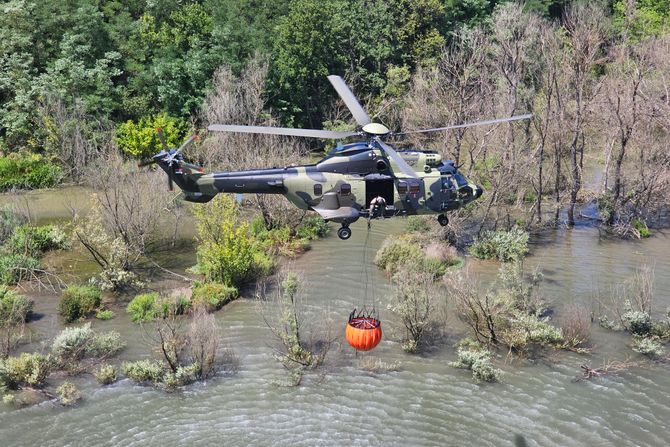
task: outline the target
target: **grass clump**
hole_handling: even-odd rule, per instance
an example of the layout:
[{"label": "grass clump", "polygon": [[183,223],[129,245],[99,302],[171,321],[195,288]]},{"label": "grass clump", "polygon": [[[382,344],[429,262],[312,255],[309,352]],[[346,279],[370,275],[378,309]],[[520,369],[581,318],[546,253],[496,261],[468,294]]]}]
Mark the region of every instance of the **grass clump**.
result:
[{"label": "grass clump", "polygon": [[98,310],[96,313],[95,318],[104,321],[109,320],[115,317],[115,313],[110,310],[106,309],[104,310]]},{"label": "grass clump", "polygon": [[239,293],[237,289],[224,284],[214,283],[198,283],[193,289],[191,300],[191,306],[194,308],[203,304],[209,312],[222,308],[224,305],[238,297]]},{"label": "grass clump", "polygon": [[664,355],[665,351],[661,342],[659,338],[654,336],[650,337],[633,336],[632,348],[634,351],[644,355],[650,358],[658,358]]},{"label": "grass clump", "polygon": [[158,317],[158,312],[156,304],[159,297],[158,292],[153,292],[137,295],[131,300],[127,307],[127,313],[129,313],[132,321],[138,323],[150,321]]},{"label": "grass clump", "polygon": [[87,317],[94,313],[101,303],[101,291],[93,285],[72,285],[63,291],[59,305],[59,313],[67,324]]},{"label": "grass clump", "polygon": [[114,331],[101,334],[96,334],[91,328],[91,324],[87,323],[81,326],[66,328],[57,335],[52,344],[51,354],[58,365],[65,368],[71,368],[76,366],[77,362],[87,357],[101,359],[111,357],[120,351],[125,345],[118,332]]},{"label": "grass clump", "polygon": [[14,285],[25,279],[30,278],[32,272],[40,269],[40,261],[32,257],[12,253],[0,252],[0,284],[7,285]]},{"label": "grass clump", "polygon": [[13,253],[27,255],[25,256],[39,257],[45,252],[50,250],[65,249],[69,248],[69,240],[67,236],[60,227],[52,225],[41,226],[21,225],[15,229],[12,235],[6,243],[6,248]]},{"label": "grass clump", "polygon": [[487,259],[496,258],[503,262],[507,262],[523,258],[528,252],[528,247],[529,233],[519,227],[515,227],[508,231],[484,231],[480,236],[475,239],[474,243],[470,246],[469,251],[472,255],[480,259]]},{"label": "grass clump", "polygon": [[394,274],[403,265],[410,263],[419,263],[423,262],[424,254],[419,244],[411,237],[407,235],[387,238],[377,253],[374,261],[377,266],[389,274]]}]

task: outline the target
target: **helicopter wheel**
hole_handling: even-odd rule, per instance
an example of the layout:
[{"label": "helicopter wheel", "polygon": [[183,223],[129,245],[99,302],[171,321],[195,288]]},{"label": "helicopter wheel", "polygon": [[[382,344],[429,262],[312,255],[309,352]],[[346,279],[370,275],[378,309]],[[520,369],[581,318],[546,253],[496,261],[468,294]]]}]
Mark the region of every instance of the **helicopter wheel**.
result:
[{"label": "helicopter wheel", "polygon": [[441,226],[447,226],[449,222],[449,221],[448,217],[444,214],[440,214],[437,218],[438,222]]},{"label": "helicopter wheel", "polygon": [[345,240],[349,239],[352,233],[351,229],[347,226],[342,226],[338,231],[337,233],[339,238],[343,240]]}]

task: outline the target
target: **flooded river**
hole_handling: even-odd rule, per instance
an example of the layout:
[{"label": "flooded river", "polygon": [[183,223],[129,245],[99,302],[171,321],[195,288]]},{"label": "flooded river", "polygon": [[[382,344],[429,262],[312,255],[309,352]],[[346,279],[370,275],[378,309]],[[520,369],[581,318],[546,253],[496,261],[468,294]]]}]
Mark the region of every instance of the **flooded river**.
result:
[{"label": "flooded river", "polygon": [[[365,223],[353,224],[353,238],[342,242],[333,233],[292,264],[306,280],[303,302],[313,322],[335,320],[335,329],[342,332],[349,311],[363,302],[366,270],[385,324],[385,339],[373,353],[355,356],[343,340],[331,352],[323,374],[308,374],[300,387],[277,386],[288,374],[273,358],[272,340],[251,299],[240,299],[216,313],[226,344],[233,348],[239,360],[239,371],[169,394],[123,380],[109,387],[100,387],[89,377],[75,379],[85,399],[76,407],[67,409],[48,403],[15,411],[0,404],[0,446],[58,446],[277,445],[490,446],[666,446],[670,429],[670,366],[660,365],[633,369],[621,375],[588,382],[572,382],[584,362],[595,366],[608,359],[637,358],[626,335],[593,328],[594,355],[586,356],[563,352],[531,363],[507,362],[502,357],[496,361],[504,372],[500,384],[474,384],[469,372],[447,366],[456,356],[451,344],[463,335],[459,327],[447,330],[449,340],[425,355],[406,355],[392,335],[394,328],[386,309],[388,282],[372,265],[374,254],[387,233],[401,233],[404,220],[374,224],[364,253]],[[657,233],[650,239],[636,242],[610,240],[591,227],[578,227],[572,230],[550,230],[534,238],[527,266],[540,268],[545,274],[543,293],[559,315],[561,307],[571,303],[590,305],[593,288],[607,289],[610,285],[633,273],[640,264],[651,264],[655,267],[656,311],[670,308],[670,237]],[[140,342],[143,333],[117,308],[117,318],[107,322],[94,321],[95,328],[119,330],[131,345],[122,358],[139,358],[150,350]],[[34,296],[45,316],[33,325],[45,334],[58,332],[59,324],[47,311],[55,311],[57,296]],[[373,374],[358,367],[360,360],[365,355],[400,364],[399,371]],[[475,273],[484,280],[494,277],[497,263],[468,260]]]}]

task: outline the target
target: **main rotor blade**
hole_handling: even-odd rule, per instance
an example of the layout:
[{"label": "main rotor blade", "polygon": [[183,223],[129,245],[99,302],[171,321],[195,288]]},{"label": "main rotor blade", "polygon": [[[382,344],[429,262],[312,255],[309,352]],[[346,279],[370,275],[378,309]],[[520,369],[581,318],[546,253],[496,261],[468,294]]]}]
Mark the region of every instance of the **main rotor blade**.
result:
[{"label": "main rotor blade", "polygon": [[157,128],[155,129],[158,135],[158,137],[162,145],[164,151],[165,150],[167,152],[169,151],[169,147],[168,147],[166,139],[164,134],[161,128]]},{"label": "main rotor blade", "polygon": [[193,134],[188,140],[183,143],[181,147],[179,147],[172,157],[173,158],[192,143],[197,140],[198,140],[198,136],[197,134]]},{"label": "main rotor blade", "polygon": [[383,142],[377,137],[373,138],[378,144],[388,155],[395,163],[406,176],[414,178],[418,177],[416,173],[405,161],[393,148]]},{"label": "main rotor blade", "polygon": [[348,86],[340,76],[330,75],[328,78],[342,100],[350,111],[357,123],[361,126],[368,124],[372,121]]},{"label": "main rotor blade", "polygon": [[324,130],[289,128],[260,126],[227,125],[215,124],[208,126],[208,130],[213,131],[249,133],[279,135],[306,137],[329,139],[340,139],[352,136],[359,135],[355,132],[340,132]]},{"label": "main rotor blade", "polygon": [[410,134],[422,133],[426,133],[449,130],[453,129],[471,127],[484,125],[488,125],[506,122],[528,119],[532,118],[533,114],[527,114],[523,115],[518,115],[510,117],[475,122],[449,126],[439,128],[435,128],[411,131],[401,132],[392,134],[395,136],[398,136]]}]

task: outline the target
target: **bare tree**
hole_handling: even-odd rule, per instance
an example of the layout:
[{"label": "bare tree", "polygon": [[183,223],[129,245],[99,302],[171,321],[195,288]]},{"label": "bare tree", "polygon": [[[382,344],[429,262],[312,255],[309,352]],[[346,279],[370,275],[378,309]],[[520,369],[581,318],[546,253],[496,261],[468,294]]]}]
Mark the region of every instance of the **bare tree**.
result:
[{"label": "bare tree", "polygon": [[578,194],[582,186],[582,173],[584,149],[586,137],[585,128],[588,121],[588,116],[598,91],[594,73],[595,66],[603,62],[602,53],[606,23],[606,19],[601,7],[590,3],[586,4],[576,3],[568,9],[563,19],[564,27],[567,32],[568,44],[565,50],[569,52],[565,63],[568,68],[568,75],[564,78],[570,97],[570,102],[568,112],[571,116],[571,123],[569,127],[571,138],[569,145],[570,151],[570,201],[568,207],[568,225],[573,226],[575,222],[574,215]]},{"label": "bare tree", "polygon": [[189,355],[192,363],[198,364],[197,378],[202,379],[210,377],[215,371],[217,355],[221,342],[220,330],[213,315],[209,314],[205,306],[198,306],[192,313],[192,318],[188,333]]},{"label": "bare tree", "polygon": [[[265,109],[265,88],[269,64],[257,54],[248,64],[239,77],[234,75],[230,67],[222,66],[214,73],[213,90],[206,97],[200,114],[205,124],[215,123],[270,126],[277,124],[271,112]],[[213,135],[191,153],[209,168],[232,170],[274,167],[283,167],[298,164],[307,151],[305,143],[297,139],[279,136],[220,132]],[[283,225],[295,228],[306,214],[291,205],[282,195],[256,195],[253,200],[254,205],[260,210],[267,229]]]}]

